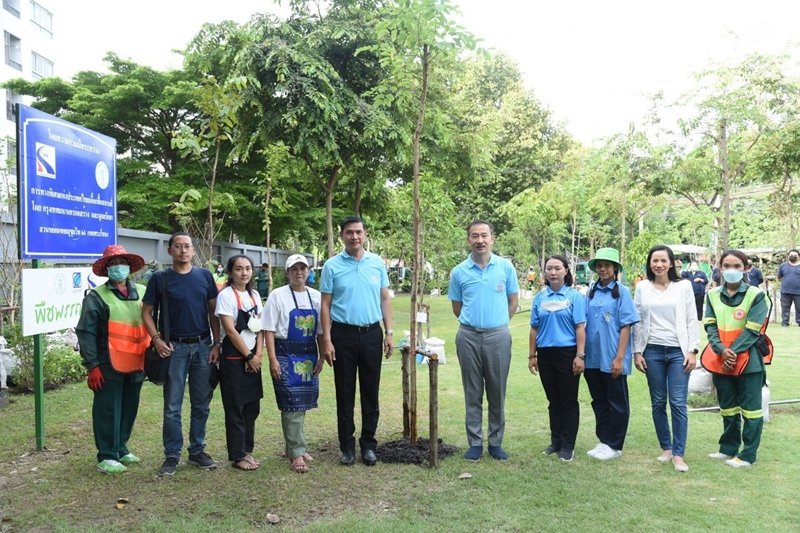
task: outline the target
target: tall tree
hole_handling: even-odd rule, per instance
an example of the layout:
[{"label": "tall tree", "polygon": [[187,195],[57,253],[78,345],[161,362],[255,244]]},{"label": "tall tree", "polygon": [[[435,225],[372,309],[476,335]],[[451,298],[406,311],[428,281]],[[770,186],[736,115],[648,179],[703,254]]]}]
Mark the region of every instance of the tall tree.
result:
[{"label": "tall tree", "polygon": [[[292,2],[292,14],[284,22],[270,15],[258,15],[240,29],[224,29],[234,33],[226,39],[234,46],[225,54],[217,54],[217,61],[231,64],[229,75],[242,77],[246,82],[238,89],[243,103],[238,112],[239,126],[234,139],[242,158],[270,143],[283,142],[295,157],[305,162],[316,185],[325,195],[327,250],[329,255],[335,254],[333,219],[335,191],[341,176],[363,151],[386,145],[392,138],[392,121],[380,114],[365,95],[383,73],[374,54],[355,52],[373,42],[378,1],[333,1],[326,12],[309,10],[310,2]],[[202,34],[189,46],[189,56],[195,55],[207,47]],[[218,32],[209,32],[218,39]]]},{"label": "tall tree", "polygon": [[[718,252],[728,247],[731,221],[732,192],[748,183],[751,176],[746,169],[752,152],[765,134],[775,128],[780,117],[786,113],[795,90],[794,85],[784,74],[784,58],[754,54],[735,65],[718,68],[698,75],[698,87],[675,104],[684,117],[679,120],[673,143],[674,173],[667,173],[660,183],[666,191],[684,196],[695,202],[700,198],[705,198],[704,203],[711,206],[715,214],[716,248]],[[697,190],[705,191],[698,196]]]}]

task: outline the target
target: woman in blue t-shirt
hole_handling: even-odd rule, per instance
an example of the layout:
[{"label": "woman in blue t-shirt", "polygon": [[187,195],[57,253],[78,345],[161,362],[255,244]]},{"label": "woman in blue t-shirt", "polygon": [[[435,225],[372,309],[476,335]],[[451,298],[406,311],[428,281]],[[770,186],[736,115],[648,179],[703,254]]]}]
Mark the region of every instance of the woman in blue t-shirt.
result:
[{"label": "woman in blue t-shirt", "polygon": [[618,275],[621,270],[618,250],[611,248],[600,248],[593,259],[588,262],[588,267],[597,274],[598,280],[592,286],[587,296],[586,351],[584,376],[592,398],[592,407],[595,415],[598,444],[586,454],[599,460],[609,460],[621,456],[630,414],[627,379],[632,367],[631,328],[639,319],[629,289],[618,282]]},{"label": "woman in blue t-shirt", "polygon": [[549,404],[548,408],[551,436],[551,443],[542,453],[549,455],[557,453],[562,461],[569,462],[574,458],[574,449],[579,423],[578,389],[580,376],[584,369],[584,355],[586,313],[584,296],[571,287],[573,279],[567,260],[563,256],[555,255],[548,258],[545,263],[545,288],[534,297],[531,313],[531,329],[529,337],[529,369],[534,375],[539,373]]}]

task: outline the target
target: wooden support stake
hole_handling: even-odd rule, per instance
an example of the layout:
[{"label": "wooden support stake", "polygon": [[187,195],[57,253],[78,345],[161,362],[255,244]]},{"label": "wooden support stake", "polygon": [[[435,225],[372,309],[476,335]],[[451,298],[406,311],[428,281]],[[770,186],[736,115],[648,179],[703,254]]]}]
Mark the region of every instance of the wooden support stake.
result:
[{"label": "wooden support stake", "polygon": [[410,409],[409,404],[409,363],[411,359],[411,349],[410,345],[405,347],[401,348],[402,383],[403,405],[403,436],[408,439],[410,436],[410,418],[409,413]]},{"label": "wooden support stake", "polygon": [[434,353],[430,357],[428,362],[429,372],[429,417],[430,421],[429,436],[430,455],[429,460],[431,468],[438,468],[438,355]]}]

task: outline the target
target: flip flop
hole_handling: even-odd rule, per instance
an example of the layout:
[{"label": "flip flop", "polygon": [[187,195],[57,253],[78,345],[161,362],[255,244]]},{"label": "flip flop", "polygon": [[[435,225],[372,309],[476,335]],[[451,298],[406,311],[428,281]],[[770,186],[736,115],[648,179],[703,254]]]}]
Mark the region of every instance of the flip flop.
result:
[{"label": "flip flop", "polygon": [[[306,451],[302,456],[305,461],[314,461],[314,457],[308,453]],[[288,458],[288,455],[286,451],[283,451],[280,455],[280,457],[284,458]]]},{"label": "flip flop", "polygon": [[259,465],[251,461],[246,457],[238,461],[233,461],[232,464],[233,468],[245,471],[254,471],[258,469]]},{"label": "flip flop", "polygon": [[257,466],[260,466],[260,461],[256,460],[251,454],[247,454],[243,459]]},{"label": "flip flop", "polygon": [[309,470],[308,466],[306,465],[302,456],[299,456],[291,461],[291,469],[296,473],[303,474],[308,472]]}]

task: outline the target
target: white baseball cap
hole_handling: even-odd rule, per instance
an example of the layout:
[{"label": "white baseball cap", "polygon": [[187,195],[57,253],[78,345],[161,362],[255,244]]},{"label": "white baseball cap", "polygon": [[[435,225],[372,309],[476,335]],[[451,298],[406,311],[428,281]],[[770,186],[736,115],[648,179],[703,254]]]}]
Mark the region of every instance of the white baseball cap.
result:
[{"label": "white baseball cap", "polygon": [[307,258],[301,254],[293,254],[287,258],[285,267],[287,271],[289,269],[293,266],[298,263],[302,263],[308,267],[309,265]]}]

